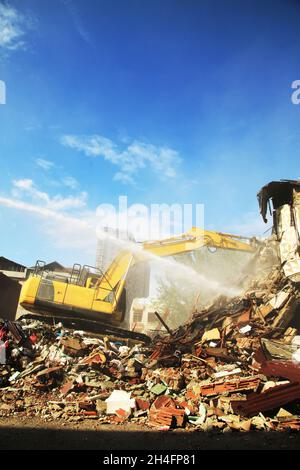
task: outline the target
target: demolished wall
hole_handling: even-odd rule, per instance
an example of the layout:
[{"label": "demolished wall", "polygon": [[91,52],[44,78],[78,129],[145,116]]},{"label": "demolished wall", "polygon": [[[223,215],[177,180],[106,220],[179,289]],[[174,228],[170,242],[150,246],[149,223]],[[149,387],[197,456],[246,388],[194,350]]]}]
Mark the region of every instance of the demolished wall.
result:
[{"label": "demolished wall", "polygon": [[272,200],[274,210],[273,213],[273,229],[279,243],[280,258],[285,275],[289,277],[293,282],[300,283],[300,181],[292,181],[284,180],[279,182],[271,182],[263,188],[258,195],[262,215],[265,222],[267,221],[266,215],[268,206]]}]

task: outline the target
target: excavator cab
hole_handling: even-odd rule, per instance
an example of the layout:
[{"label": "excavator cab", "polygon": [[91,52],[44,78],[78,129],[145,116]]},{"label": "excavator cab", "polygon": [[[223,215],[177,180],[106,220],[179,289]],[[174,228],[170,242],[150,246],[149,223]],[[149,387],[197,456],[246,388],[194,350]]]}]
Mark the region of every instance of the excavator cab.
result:
[{"label": "excavator cab", "polygon": [[55,316],[73,315],[77,316],[75,309],[80,310],[82,315],[86,318],[95,319],[95,312],[101,312],[107,321],[120,321],[120,316],[115,308],[118,301],[118,293],[122,279],[117,284],[112,285],[109,280],[101,270],[92,266],[75,264],[71,271],[61,272],[50,271],[45,268],[45,263],[39,260],[36,264],[35,268],[32,274],[24,284],[21,292],[20,303],[24,308],[30,311],[43,311],[45,315],[55,313]]}]

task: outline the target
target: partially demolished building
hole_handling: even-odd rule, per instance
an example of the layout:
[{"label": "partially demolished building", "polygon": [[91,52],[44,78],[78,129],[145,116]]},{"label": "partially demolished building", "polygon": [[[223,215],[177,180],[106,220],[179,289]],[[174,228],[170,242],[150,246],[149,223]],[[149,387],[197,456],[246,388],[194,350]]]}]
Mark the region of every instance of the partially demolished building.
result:
[{"label": "partially demolished building", "polygon": [[258,195],[261,213],[265,222],[267,222],[267,214],[268,206],[271,213],[271,200],[273,207],[273,229],[276,234],[279,244],[280,257],[283,271],[286,276],[290,278],[293,282],[300,282],[300,189],[300,181],[283,180],[278,182],[274,181],[263,187]]}]

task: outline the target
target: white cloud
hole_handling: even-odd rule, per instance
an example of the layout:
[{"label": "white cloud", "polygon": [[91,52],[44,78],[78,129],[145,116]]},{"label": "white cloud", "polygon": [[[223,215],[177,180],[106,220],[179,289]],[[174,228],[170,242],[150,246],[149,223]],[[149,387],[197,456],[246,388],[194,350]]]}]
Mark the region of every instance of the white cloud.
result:
[{"label": "white cloud", "polygon": [[97,238],[95,229],[88,217],[76,217],[63,213],[58,210],[20,200],[0,196],[0,205],[13,210],[17,210],[23,213],[25,212],[31,215],[34,224],[34,217],[39,217],[39,222],[35,225],[37,230],[41,230],[43,234],[50,238],[53,242],[54,249],[61,248],[71,250],[76,250],[74,254],[80,250],[80,257],[88,256],[94,258],[96,250],[96,242]]},{"label": "white cloud", "polygon": [[254,212],[246,212],[243,216],[239,222],[234,222],[226,227],[223,228],[224,231],[235,234],[248,237],[255,236],[262,238],[269,237],[272,225],[271,223],[265,224],[263,221],[262,217],[258,214]]},{"label": "white cloud", "polygon": [[61,137],[61,142],[64,146],[68,147],[73,148],[79,151],[83,151],[87,156],[98,156],[103,155],[107,160],[112,160],[116,152],[115,146],[111,140],[104,137],[98,135],[90,136],[65,135]]},{"label": "white cloud", "polygon": [[25,18],[19,11],[5,3],[0,3],[0,47],[4,48],[4,49],[13,51],[15,50],[24,48],[25,44],[24,40],[25,30],[28,26],[29,19]]},{"label": "white cloud", "polygon": [[66,197],[56,196],[51,199],[49,205],[52,209],[61,210],[76,209],[81,208],[86,206],[87,197],[87,193],[86,192],[82,192],[77,196],[70,196]]},{"label": "white cloud", "polygon": [[33,125],[28,125],[24,127],[24,130],[28,132],[31,132],[40,130],[42,127],[42,125],[40,124],[31,124]]},{"label": "white cloud", "polygon": [[114,181],[118,181],[124,184],[134,184],[134,179],[129,175],[125,173],[119,172],[118,172],[113,176]]},{"label": "white cloud", "polygon": [[19,212],[28,214],[30,222],[36,230],[41,231],[42,234],[51,240],[54,251],[58,248],[62,248],[69,251],[74,251],[74,257],[80,251],[80,256],[83,261],[86,255],[91,261],[95,257],[97,239],[95,214],[86,208],[87,195],[84,191],[76,195],[68,195],[65,197],[58,195],[51,196],[47,193],[39,190],[31,179],[20,179],[12,181],[11,195],[0,195],[0,205]]},{"label": "white cloud", "polygon": [[152,212],[151,208],[138,204],[129,205],[127,210],[120,206],[115,208],[109,204],[100,204],[96,210],[90,210],[86,205],[87,193],[80,193],[75,196],[71,195],[64,197],[57,195],[51,196],[37,187],[32,179],[26,178],[12,181],[11,195],[0,195],[0,205],[28,214],[28,219],[34,228],[51,240],[54,250],[59,246],[68,250],[79,249],[89,256],[95,256],[97,238],[107,236],[104,227],[118,228],[129,232],[138,240],[157,239],[173,235],[173,229],[177,231],[172,218],[169,227],[168,217],[162,217],[160,212]]},{"label": "white cloud", "polygon": [[18,197],[24,194],[25,194],[29,195],[32,199],[41,201],[47,204],[50,202],[50,197],[44,192],[39,191],[35,186],[32,180],[30,179],[21,179],[17,180],[13,180],[13,188],[12,192],[15,197]]},{"label": "white cloud", "polygon": [[[54,185],[55,186],[60,186],[62,185],[73,190],[78,188],[79,187],[79,183],[75,177],[71,176],[66,176],[59,179],[61,180],[54,180],[50,183]],[[52,162],[48,160],[42,158],[38,158],[37,160],[36,158],[36,164],[44,170],[47,171],[51,169],[56,167],[56,165]],[[23,181],[25,180],[20,180],[22,185],[22,181],[25,182]]]},{"label": "white cloud", "polygon": [[12,192],[13,196],[21,198],[25,196],[35,202],[42,203],[44,208],[54,210],[65,210],[82,208],[86,206],[87,196],[87,192],[81,192],[79,195],[75,196],[70,195],[66,197],[62,197],[61,195],[56,195],[51,197],[45,192],[39,190],[31,179],[21,179],[19,180],[14,180]]},{"label": "white cloud", "polygon": [[114,176],[114,180],[124,183],[133,183],[137,174],[141,170],[149,168],[157,174],[163,179],[172,179],[176,177],[177,173],[177,167],[182,162],[178,152],[166,146],[157,146],[141,141],[135,140],[122,150],[113,142],[109,139],[96,134],[89,136],[65,135],[61,137],[61,144],[68,147],[84,153],[85,155],[95,157],[102,157],[114,165],[118,166],[119,170]]},{"label": "white cloud", "polygon": [[77,180],[73,177],[71,176],[67,176],[62,179],[62,183],[67,187],[74,189],[78,188],[79,184]]},{"label": "white cloud", "polygon": [[38,158],[37,160],[36,158],[36,164],[45,170],[48,170],[54,167],[54,163],[48,160],[42,158]]},{"label": "white cloud", "polygon": [[75,28],[78,33],[83,40],[85,42],[91,46],[92,42],[90,36],[83,23],[82,20],[80,13],[72,2],[71,0],[62,0],[62,2],[66,7],[72,19]]}]

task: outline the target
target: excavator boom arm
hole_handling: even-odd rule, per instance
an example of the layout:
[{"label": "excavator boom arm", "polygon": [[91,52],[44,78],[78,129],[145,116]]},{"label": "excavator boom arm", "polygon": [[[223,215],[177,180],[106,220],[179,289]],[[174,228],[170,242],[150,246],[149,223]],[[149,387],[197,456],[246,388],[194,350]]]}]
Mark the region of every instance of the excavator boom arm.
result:
[{"label": "excavator boom arm", "polygon": [[241,236],[212,231],[208,231],[194,227],[191,230],[177,237],[174,237],[160,241],[146,242],[143,243],[143,249],[146,251],[158,256],[171,256],[192,251],[205,246],[230,250],[251,252],[255,250],[256,240]]}]

